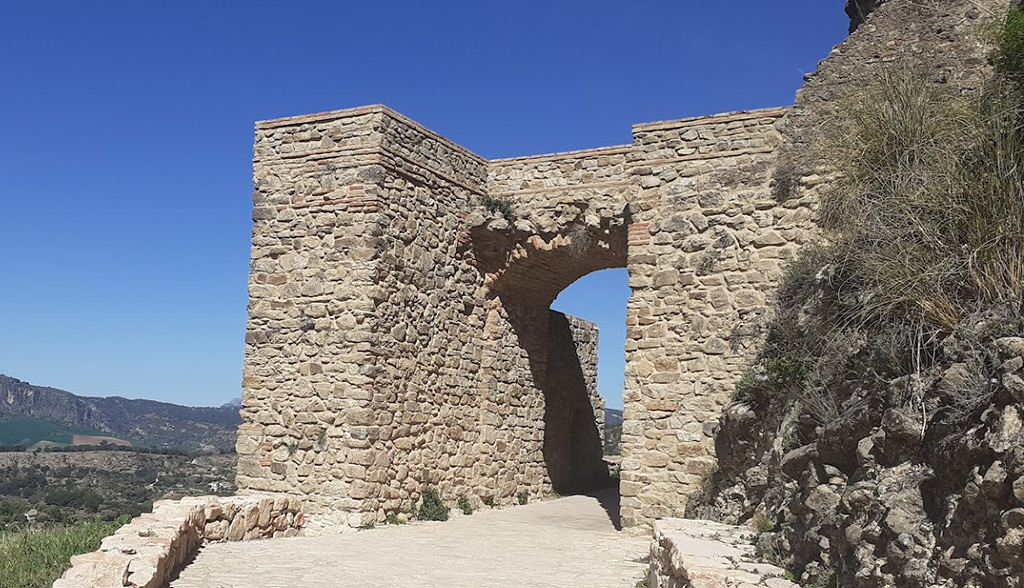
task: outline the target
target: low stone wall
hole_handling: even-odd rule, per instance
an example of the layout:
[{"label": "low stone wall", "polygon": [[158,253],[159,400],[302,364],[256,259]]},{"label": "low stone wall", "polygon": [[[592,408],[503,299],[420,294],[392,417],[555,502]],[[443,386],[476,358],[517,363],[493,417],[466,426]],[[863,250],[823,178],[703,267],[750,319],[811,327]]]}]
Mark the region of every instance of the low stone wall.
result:
[{"label": "low stone wall", "polygon": [[137,517],[103,541],[98,551],[73,557],[71,568],[54,584],[54,588],[162,588],[205,542],[236,541],[295,535],[304,523],[301,500],[295,497],[279,496],[270,497],[254,495],[222,498],[213,496],[197,497],[156,502],[152,512]]},{"label": "low stone wall", "polygon": [[777,566],[757,562],[752,543],[756,534],[746,528],[726,525],[709,521],[681,519],[662,519],[654,523],[655,535],[651,545],[650,570],[650,588],[800,588],[796,584],[784,578],[785,571]]}]

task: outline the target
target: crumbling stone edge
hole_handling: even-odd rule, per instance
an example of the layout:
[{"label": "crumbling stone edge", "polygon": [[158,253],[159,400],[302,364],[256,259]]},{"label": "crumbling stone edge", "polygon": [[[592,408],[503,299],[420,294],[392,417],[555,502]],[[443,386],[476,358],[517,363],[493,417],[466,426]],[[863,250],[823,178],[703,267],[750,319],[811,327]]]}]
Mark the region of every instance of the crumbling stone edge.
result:
[{"label": "crumbling stone edge", "polygon": [[152,512],[137,517],[103,540],[99,550],[70,558],[72,566],[52,588],[163,588],[192,557],[204,543],[295,536],[305,523],[300,497],[248,495],[231,497],[203,496],[155,502]]},{"label": "crumbling stone edge", "polygon": [[745,527],[732,526],[710,521],[668,518],[655,521],[650,556],[649,587],[657,588],[800,588],[785,577],[785,570],[774,565],[760,561],[755,557],[753,541],[757,534]]}]

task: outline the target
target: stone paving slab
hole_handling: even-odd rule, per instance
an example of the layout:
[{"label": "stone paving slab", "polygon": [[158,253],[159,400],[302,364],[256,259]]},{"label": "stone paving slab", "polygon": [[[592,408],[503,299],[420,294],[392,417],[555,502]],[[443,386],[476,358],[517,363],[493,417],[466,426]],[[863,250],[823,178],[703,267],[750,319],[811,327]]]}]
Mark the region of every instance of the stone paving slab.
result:
[{"label": "stone paving slab", "polygon": [[651,552],[651,588],[800,588],[785,578],[785,569],[756,560],[753,542],[757,536],[750,528],[726,525],[712,521],[679,519],[661,519],[654,523],[654,539]]},{"label": "stone paving slab", "polygon": [[[649,552],[649,538],[630,536],[617,531],[611,517],[597,497],[574,496],[500,510],[486,510],[441,523],[426,522],[400,526],[390,526],[333,536],[299,537],[242,543],[211,544],[202,549],[195,560],[171,584],[171,588],[526,588],[631,588],[647,573],[648,565],[640,562]],[[617,513],[617,502],[610,493],[600,497]]]}]

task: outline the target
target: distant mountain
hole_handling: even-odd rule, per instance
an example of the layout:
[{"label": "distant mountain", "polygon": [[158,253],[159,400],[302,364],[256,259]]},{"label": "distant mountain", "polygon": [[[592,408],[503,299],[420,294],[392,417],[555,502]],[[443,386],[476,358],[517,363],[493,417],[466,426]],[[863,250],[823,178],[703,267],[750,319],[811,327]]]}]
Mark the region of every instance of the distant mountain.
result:
[{"label": "distant mountain", "polygon": [[237,427],[241,422],[238,407],[231,402],[219,408],[195,408],[147,400],[137,400],[114,397],[105,398],[81,397],[63,390],[33,385],[0,373],[0,420],[30,419],[104,433],[119,439],[123,439],[153,447],[171,447],[192,450],[198,450],[211,447],[224,451],[234,448]]},{"label": "distant mountain", "polygon": [[623,421],[623,410],[619,409],[605,409],[605,422],[606,426],[621,425]]},{"label": "distant mountain", "polygon": [[242,399],[239,397],[235,398],[220,406],[221,409],[230,409],[238,411],[242,408]]}]

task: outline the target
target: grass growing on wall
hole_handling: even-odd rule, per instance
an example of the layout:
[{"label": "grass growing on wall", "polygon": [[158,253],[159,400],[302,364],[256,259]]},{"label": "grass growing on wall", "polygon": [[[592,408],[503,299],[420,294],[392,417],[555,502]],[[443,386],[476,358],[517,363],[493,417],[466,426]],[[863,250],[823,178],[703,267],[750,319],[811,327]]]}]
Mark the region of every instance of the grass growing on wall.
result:
[{"label": "grass growing on wall", "polygon": [[494,197],[487,195],[483,195],[480,199],[480,203],[488,212],[500,214],[510,223],[516,221],[516,216],[511,203],[508,199],[500,197]]},{"label": "grass growing on wall", "polygon": [[70,558],[74,555],[91,552],[99,548],[101,540],[126,523],[127,518],[111,522],[85,522],[70,526],[35,526],[16,531],[0,531],[0,588],[49,588],[70,566]]}]

